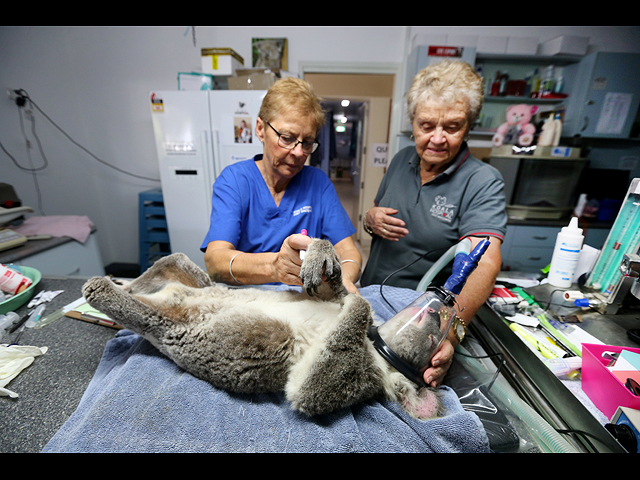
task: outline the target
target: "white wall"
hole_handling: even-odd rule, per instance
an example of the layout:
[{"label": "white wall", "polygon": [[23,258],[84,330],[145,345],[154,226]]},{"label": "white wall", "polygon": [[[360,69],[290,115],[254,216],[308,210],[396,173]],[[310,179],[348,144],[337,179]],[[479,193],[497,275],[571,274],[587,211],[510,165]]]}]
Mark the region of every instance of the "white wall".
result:
[{"label": "white wall", "polygon": [[[537,36],[543,41],[564,33],[589,36],[593,50],[639,52],[637,27],[196,27],[196,47],[186,27],[0,27],[0,88],[22,88],[68,134],[100,158],[122,169],[148,177],[159,178],[148,99],[149,90],[173,89],[177,87],[177,72],[199,70],[201,47],[231,47],[245,59],[245,65],[251,66],[251,37],[287,37],[289,41],[289,70],[296,71],[300,62],[329,62],[351,64],[402,63],[414,35],[425,33]],[[116,262],[138,262],[138,222],[137,196],[140,191],[159,186],[158,182],[129,177],[100,164],[73,144],[36,111],[36,131],[49,161],[49,167],[37,175],[44,213],[51,215],[88,215],[98,227],[97,238],[105,264]],[[19,121],[18,108],[0,90],[0,142],[24,167],[29,165]],[[0,151],[0,182],[13,184],[25,204],[38,209],[38,196],[32,175],[19,170],[5,154]],[[42,159],[36,147],[30,151],[34,166],[42,165]]]}]

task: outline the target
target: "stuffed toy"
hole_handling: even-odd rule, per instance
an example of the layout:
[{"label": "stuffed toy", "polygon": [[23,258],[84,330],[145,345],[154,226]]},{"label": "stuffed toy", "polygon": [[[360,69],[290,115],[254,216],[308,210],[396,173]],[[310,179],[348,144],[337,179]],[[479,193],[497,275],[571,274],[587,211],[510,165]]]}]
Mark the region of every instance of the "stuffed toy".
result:
[{"label": "stuffed toy", "polygon": [[506,122],[499,126],[496,133],[492,139],[492,143],[495,148],[504,144],[516,144],[522,146],[528,146],[532,143],[536,129],[534,125],[529,122],[537,110],[537,106],[532,106],[524,104],[510,105],[506,111]]}]

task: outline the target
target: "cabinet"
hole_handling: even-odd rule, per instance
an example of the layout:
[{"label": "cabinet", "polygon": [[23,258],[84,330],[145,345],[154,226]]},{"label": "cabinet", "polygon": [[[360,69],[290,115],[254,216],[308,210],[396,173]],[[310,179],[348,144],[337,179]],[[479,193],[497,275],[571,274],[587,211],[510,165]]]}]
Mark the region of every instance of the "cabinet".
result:
[{"label": "cabinet", "polygon": [[[556,240],[562,226],[509,225],[507,229],[507,235],[501,248],[502,260],[502,269],[507,270],[527,272],[538,272],[543,268],[550,264]],[[610,228],[590,228],[584,230],[585,237],[584,244],[599,249],[603,246],[609,232]]]},{"label": "cabinet", "polygon": [[[38,269],[43,276],[78,276],[83,277],[104,276],[105,272],[95,233],[92,233],[84,244],[72,240],[67,237],[60,237],[47,240],[36,240],[28,242],[25,246],[5,252],[7,256],[14,255],[21,257],[10,261],[19,266],[27,266]],[[44,248],[32,247],[38,244],[55,244],[50,248]],[[22,257],[20,252],[26,252]]]},{"label": "cabinet", "polygon": [[578,63],[565,67],[564,72],[566,85],[571,94],[568,100],[563,125],[563,136],[578,136],[600,138],[628,138],[633,135],[637,136],[633,129],[640,102],[640,54],[607,52],[598,52],[586,56]]}]

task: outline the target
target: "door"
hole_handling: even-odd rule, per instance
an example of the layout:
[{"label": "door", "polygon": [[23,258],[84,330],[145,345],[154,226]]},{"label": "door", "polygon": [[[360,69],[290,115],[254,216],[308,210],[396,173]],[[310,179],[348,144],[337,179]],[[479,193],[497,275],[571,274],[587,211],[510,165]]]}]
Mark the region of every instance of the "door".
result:
[{"label": "door", "polygon": [[216,178],[227,165],[251,158],[258,154],[262,153],[262,146],[255,134],[256,121],[266,91],[250,90],[229,90],[225,91],[209,91],[209,98],[211,117],[213,152],[214,150],[213,176],[210,188]]},{"label": "door", "polygon": [[373,205],[373,201],[385,171],[384,166],[371,166],[369,162],[372,144],[388,144],[389,136],[392,99],[394,95],[395,75],[391,74],[383,74],[305,73],[304,79],[312,84],[317,94],[326,99],[348,99],[352,101],[367,103],[367,121],[362,133],[363,142],[360,168],[357,173],[360,177],[359,188],[358,212],[355,218],[356,238],[366,250],[370,244],[371,238],[362,228],[362,219],[367,210]]},{"label": "door", "polygon": [[151,93],[151,112],[157,150],[164,203],[172,251],[185,253],[192,261],[204,268],[204,257],[199,247],[208,229],[211,198],[211,173],[210,166],[212,162],[211,143],[211,129],[207,91],[162,91]]}]

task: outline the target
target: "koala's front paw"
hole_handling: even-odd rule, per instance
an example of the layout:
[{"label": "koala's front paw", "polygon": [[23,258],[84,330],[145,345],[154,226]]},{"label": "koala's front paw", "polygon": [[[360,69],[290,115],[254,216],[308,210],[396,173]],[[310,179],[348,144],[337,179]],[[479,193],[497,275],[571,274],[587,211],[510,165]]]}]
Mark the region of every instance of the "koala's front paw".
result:
[{"label": "koala's front paw", "polygon": [[323,274],[328,282],[341,278],[341,266],[333,245],[327,240],[314,239],[307,249],[305,257],[302,265],[300,274],[304,287],[310,296],[317,292],[323,281]]}]

